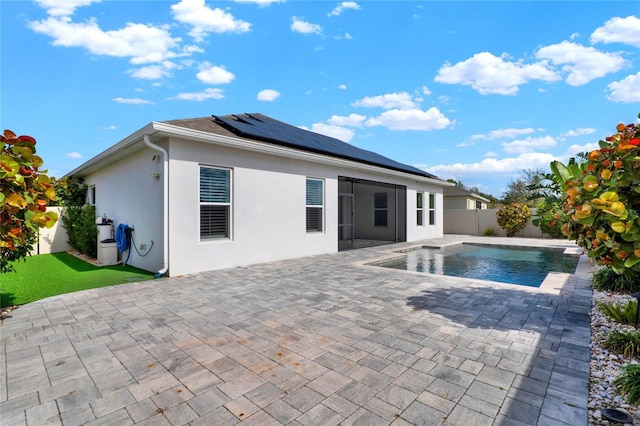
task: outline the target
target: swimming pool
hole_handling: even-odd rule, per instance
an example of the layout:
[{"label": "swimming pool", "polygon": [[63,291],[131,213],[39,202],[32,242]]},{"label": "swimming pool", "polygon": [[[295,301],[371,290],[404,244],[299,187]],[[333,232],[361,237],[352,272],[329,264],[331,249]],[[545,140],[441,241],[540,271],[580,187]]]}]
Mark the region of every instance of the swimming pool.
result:
[{"label": "swimming pool", "polygon": [[480,245],[464,243],[448,248],[436,249],[424,248],[408,251],[404,257],[392,259],[376,263],[377,266],[412,271],[451,276],[469,278],[535,287],[539,287],[550,272],[574,273],[578,263],[579,255],[565,255],[563,249],[532,248],[528,247]]}]

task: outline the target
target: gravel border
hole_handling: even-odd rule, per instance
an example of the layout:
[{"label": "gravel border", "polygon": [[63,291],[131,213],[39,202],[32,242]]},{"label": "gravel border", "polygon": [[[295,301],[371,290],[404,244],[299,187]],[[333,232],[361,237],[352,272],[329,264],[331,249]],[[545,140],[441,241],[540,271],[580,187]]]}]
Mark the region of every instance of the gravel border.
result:
[{"label": "gravel border", "polygon": [[640,363],[638,358],[626,358],[622,355],[617,355],[602,347],[602,343],[608,334],[613,330],[626,331],[636,330],[634,326],[621,324],[613,321],[602,312],[598,306],[599,302],[624,305],[633,299],[630,295],[614,294],[593,289],[591,316],[591,340],[590,385],[588,403],[589,425],[608,425],[619,424],[604,419],[600,410],[604,408],[618,408],[630,414],[634,420],[634,424],[640,424],[640,414],[639,407],[628,404],[623,396],[618,393],[613,383],[614,380],[620,373],[624,365]]}]

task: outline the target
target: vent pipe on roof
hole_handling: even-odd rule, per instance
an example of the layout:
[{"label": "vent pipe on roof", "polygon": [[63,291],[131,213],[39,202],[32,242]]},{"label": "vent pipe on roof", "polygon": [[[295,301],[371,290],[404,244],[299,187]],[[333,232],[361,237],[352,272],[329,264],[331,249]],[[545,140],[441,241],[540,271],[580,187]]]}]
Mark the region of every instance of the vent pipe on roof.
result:
[{"label": "vent pipe on roof", "polygon": [[168,173],[169,169],[168,164],[168,152],[163,148],[151,142],[148,134],[144,134],[143,139],[144,143],[152,149],[161,152],[163,159],[163,235],[163,268],[156,272],[155,278],[159,278],[167,272],[169,265],[168,261],[169,257],[168,244],[169,233],[168,220],[169,209],[168,198]]}]

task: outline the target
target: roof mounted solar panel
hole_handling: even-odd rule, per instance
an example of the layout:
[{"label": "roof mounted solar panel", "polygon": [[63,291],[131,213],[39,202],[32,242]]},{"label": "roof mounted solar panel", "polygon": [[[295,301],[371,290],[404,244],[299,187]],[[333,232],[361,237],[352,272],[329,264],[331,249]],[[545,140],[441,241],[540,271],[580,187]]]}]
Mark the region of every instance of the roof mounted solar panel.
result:
[{"label": "roof mounted solar panel", "polygon": [[302,150],[356,161],[416,175],[437,179],[437,177],[425,171],[393,160],[371,151],[364,150],[334,138],[309,131],[284,123],[263,115],[254,113],[250,114],[219,116],[213,116],[215,122],[230,131],[239,136]]}]

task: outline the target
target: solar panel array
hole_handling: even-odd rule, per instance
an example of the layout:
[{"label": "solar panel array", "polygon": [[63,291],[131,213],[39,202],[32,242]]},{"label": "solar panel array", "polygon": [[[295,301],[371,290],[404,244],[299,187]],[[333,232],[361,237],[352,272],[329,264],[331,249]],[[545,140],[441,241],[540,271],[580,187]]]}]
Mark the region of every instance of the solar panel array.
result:
[{"label": "solar panel array", "polygon": [[420,169],[400,163],[374,152],[365,150],[331,137],[309,131],[281,122],[260,114],[243,114],[241,115],[213,116],[215,122],[240,136],[298,149],[351,160],[426,177],[437,178],[437,177]]}]

